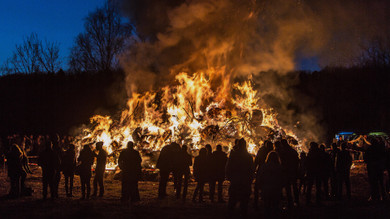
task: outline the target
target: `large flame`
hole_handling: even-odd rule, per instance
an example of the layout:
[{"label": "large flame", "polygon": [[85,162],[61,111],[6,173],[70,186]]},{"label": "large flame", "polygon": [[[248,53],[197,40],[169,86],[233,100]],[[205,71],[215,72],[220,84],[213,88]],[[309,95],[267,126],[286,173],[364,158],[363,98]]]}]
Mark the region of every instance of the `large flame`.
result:
[{"label": "large flame", "polygon": [[235,139],[243,137],[247,140],[249,153],[255,153],[264,140],[269,139],[273,140],[280,137],[295,138],[291,131],[283,129],[278,123],[273,109],[266,106],[261,106],[258,91],[254,90],[252,81],[249,79],[241,83],[236,83],[232,85],[228,77],[224,77],[225,73],[225,68],[213,69],[202,72],[198,72],[191,75],[183,72],[176,76],[176,84],[164,87],[158,91],[141,94],[135,92],[127,102],[127,109],[122,112],[120,119],[116,121],[107,116],[96,115],[91,118],[90,128],[84,129],[83,133],[76,139],[78,145],[102,140],[109,154],[118,151],[125,146],[128,141],[133,141],[139,150],[159,151],[163,146],[172,142],[177,142],[181,144],[186,144],[193,149],[198,149],[208,143],[214,147],[218,144],[231,148]]}]

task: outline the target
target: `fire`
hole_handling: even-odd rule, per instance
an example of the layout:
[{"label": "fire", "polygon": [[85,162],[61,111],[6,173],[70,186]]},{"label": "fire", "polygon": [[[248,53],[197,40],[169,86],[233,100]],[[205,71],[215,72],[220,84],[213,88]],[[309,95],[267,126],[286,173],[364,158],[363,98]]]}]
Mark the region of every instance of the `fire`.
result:
[{"label": "fire", "polygon": [[255,154],[259,146],[267,139],[274,139],[281,137],[294,136],[290,139],[296,138],[291,131],[282,129],[279,125],[273,109],[260,105],[260,99],[258,91],[253,88],[253,84],[250,78],[244,82],[231,84],[230,79],[225,76],[225,68],[215,69],[213,68],[204,72],[198,72],[191,75],[183,72],[177,75],[174,85],[164,87],[159,90],[142,94],[134,93],[127,103],[127,109],[123,111],[120,118],[116,120],[108,116],[97,115],[91,118],[90,128],[86,128],[78,138],[76,145],[80,145],[88,142],[103,141],[109,154],[115,153],[124,147],[128,141],[133,141],[139,150],[158,151],[165,145],[172,142],[177,142],[181,144],[186,144],[193,149],[198,149],[208,143],[214,146],[218,144],[232,148],[234,139],[244,137],[248,143],[248,152]]}]

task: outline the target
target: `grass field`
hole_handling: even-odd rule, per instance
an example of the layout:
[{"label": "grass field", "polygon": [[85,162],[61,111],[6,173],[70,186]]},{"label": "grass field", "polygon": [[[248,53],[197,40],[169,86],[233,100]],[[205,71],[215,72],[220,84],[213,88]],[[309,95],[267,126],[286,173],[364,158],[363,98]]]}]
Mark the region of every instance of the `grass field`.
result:
[{"label": "grass field", "polygon": [[[92,198],[89,200],[79,200],[81,194],[79,177],[75,177],[74,198],[65,198],[64,181],[62,177],[60,184],[59,193],[60,198],[54,200],[50,200],[43,201],[41,193],[41,170],[36,166],[32,168],[33,173],[28,176],[26,184],[34,190],[33,196],[29,197],[25,197],[15,200],[6,199],[5,196],[9,190],[9,181],[3,168],[0,172],[0,218],[224,218],[229,217],[240,218],[238,212],[234,215],[227,215],[226,204],[209,202],[207,194],[205,196],[206,203],[192,203],[191,198],[196,183],[190,182],[187,200],[184,204],[181,200],[175,200],[173,193],[173,185],[170,181],[167,192],[170,196],[164,200],[157,200],[157,194],[158,182],[146,181],[141,181],[139,184],[141,198],[141,202],[133,206],[124,206],[119,202],[121,186],[120,188],[120,181],[114,180],[112,175],[106,173],[105,184],[105,194],[103,198]],[[303,198],[301,200],[302,206],[294,208],[290,211],[282,211],[281,216],[283,218],[390,218],[390,202],[384,202],[373,203],[366,201],[369,197],[369,189],[366,174],[365,165],[357,162],[352,170],[351,183],[352,181],[352,200],[348,201],[328,201],[320,206],[305,206]],[[250,203],[249,212],[249,218],[263,218],[263,210],[260,205],[260,210],[255,211]],[[226,201],[227,199],[227,187],[228,182],[225,182],[224,193]],[[208,185],[205,186],[206,193],[208,193]]]}]

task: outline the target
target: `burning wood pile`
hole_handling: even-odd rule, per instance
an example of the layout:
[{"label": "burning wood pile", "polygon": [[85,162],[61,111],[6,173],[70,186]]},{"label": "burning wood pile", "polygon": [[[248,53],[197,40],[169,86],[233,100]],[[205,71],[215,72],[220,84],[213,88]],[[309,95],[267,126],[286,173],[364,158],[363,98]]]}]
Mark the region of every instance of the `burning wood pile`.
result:
[{"label": "burning wood pile", "polygon": [[231,149],[234,139],[244,137],[248,143],[248,151],[254,154],[265,139],[273,140],[283,137],[289,139],[292,144],[298,146],[298,142],[294,135],[284,129],[279,125],[272,108],[260,104],[261,100],[250,79],[240,83],[231,83],[229,79],[225,79],[223,69],[211,69],[206,72],[195,73],[191,76],[185,73],[178,74],[174,85],[164,87],[156,92],[147,92],[143,94],[134,93],[127,103],[127,109],[122,112],[120,119],[115,120],[108,116],[95,115],[91,118],[89,128],[85,128],[77,138],[75,144],[79,146],[93,142],[102,141],[108,152],[113,155],[111,163],[115,163],[116,156],[128,141],[133,141],[137,146],[138,150],[152,152],[159,151],[163,146],[173,142],[187,145],[193,150],[199,149],[206,144],[226,146]]}]

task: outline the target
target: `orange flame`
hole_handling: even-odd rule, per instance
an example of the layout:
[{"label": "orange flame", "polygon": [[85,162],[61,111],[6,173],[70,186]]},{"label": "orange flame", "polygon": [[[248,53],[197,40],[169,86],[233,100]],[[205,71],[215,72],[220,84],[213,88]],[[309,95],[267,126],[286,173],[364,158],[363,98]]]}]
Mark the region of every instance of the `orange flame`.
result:
[{"label": "orange flame", "polygon": [[107,116],[97,115],[91,118],[91,127],[87,129],[79,136],[76,144],[80,145],[86,142],[103,141],[108,152],[112,153],[124,147],[128,141],[133,141],[139,149],[144,149],[158,152],[163,146],[172,142],[177,142],[181,144],[186,144],[193,149],[198,149],[209,142],[214,146],[218,144],[231,147],[234,139],[244,137],[248,143],[248,151],[255,154],[258,148],[266,139],[289,135],[297,138],[290,130],[284,130],[279,126],[276,115],[270,107],[259,105],[260,99],[258,91],[254,90],[253,85],[250,79],[241,83],[236,83],[231,86],[230,78],[224,78],[225,72],[224,68],[195,73],[191,76],[183,72],[176,76],[176,84],[164,87],[160,90],[153,92],[147,92],[143,94],[134,93],[127,103],[127,109],[123,111],[119,120],[114,120]]}]

